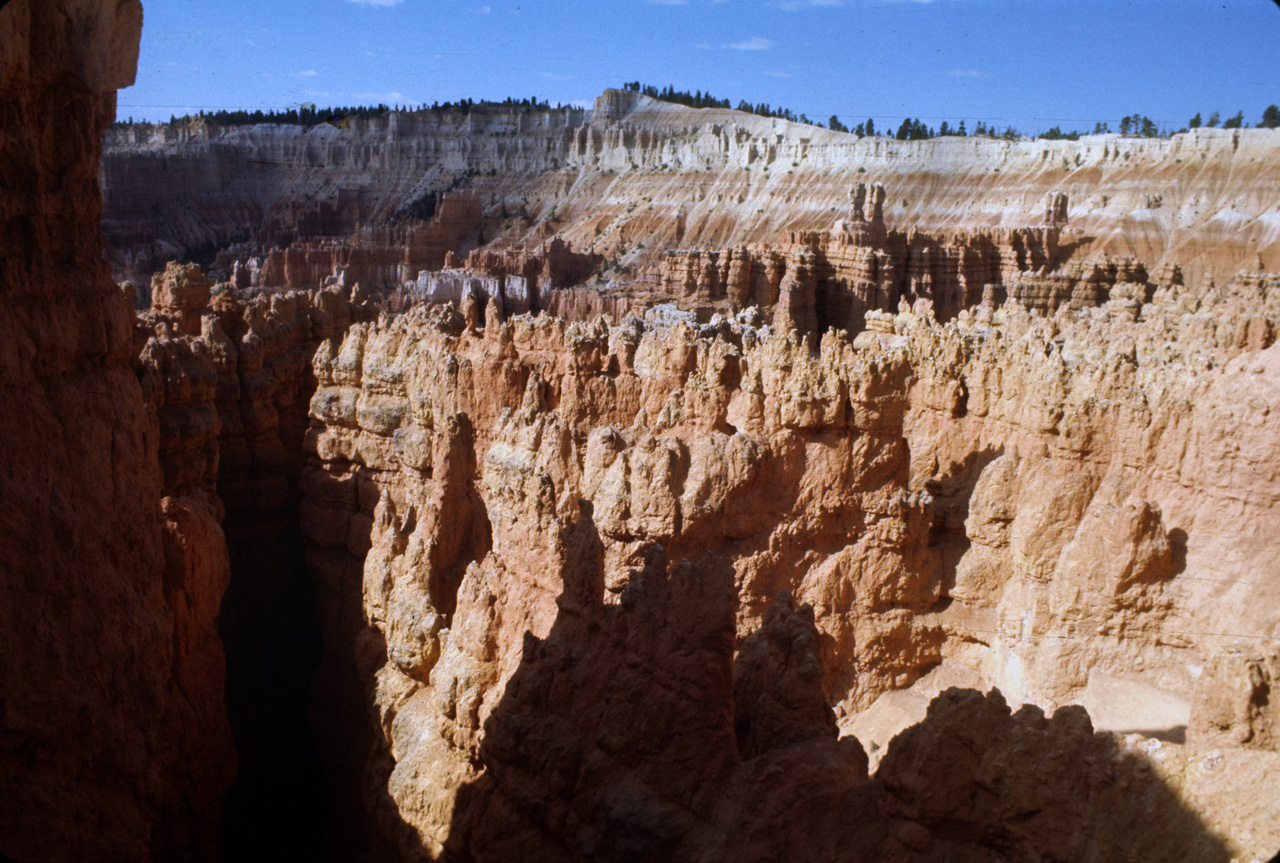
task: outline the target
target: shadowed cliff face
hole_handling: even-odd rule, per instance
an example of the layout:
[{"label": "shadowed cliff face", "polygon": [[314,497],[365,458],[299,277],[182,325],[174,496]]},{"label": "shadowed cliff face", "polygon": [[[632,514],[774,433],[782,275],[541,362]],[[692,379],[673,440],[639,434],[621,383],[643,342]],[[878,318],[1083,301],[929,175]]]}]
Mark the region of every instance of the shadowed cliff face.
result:
[{"label": "shadowed cliff face", "polygon": [[100,239],[101,200],[97,184],[102,133],[114,115],[115,89],[133,82],[141,23],[140,4],[14,0],[0,9],[0,392],[0,686],[0,852],[13,860],[210,859],[222,795],[236,766],[222,698],[223,660],[214,625],[228,575],[217,502],[198,490],[178,489],[166,481],[157,452],[163,431],[131,366],[132,304],[111,282]]},{"label": "shadowed cliff face", "polygon": [[325,655],[318,602],[330,586],[312,578],[299,526],[300,472],[305,461],[302,443],[315,385],[310,360],[320,342],[344,332],[354,319],[369,316],[370,310],[335,289],[242,300],[226,293],[210,296],[211,285],[196,266],[172,265],[152,283],[152,310],[137,316],[133,337],[144,388],[161,424],[160,462],[167,489],[206,495],[222,507],[231,580],[217,622],[228,664],[226,708],[235,737],[240,770],[227,798],[220,839],[223,859],[266,859],[291,854],[352,860],[362,840],[362,807],[350,800],[368,747],[359,688],[354,672],[341,673],[353,660],[330,652],[323,673],[312,680]]},{"label": "shadowed cliff face", "polygon": [[[698,562],[654,560],[617,606],[587,599],[603,587],[598,567],[594,584],[566,585],[557,621],[546,638],[526,637],[521,661],[484,726],[484,738],[467,763],[472,778],[455,796],[441,859],[467,861],[524,859],[625,861],[910,860],[1152,860],[1225,862],[1232,856],[1164,782],[1144,757],[1125,751],[1114,738],[1094,734],[1084,710],[1066,707],[1049,719],[1031,706],[1013,715],[1000,694],[951,689],[934,701],[925,720],[893,740],[874,779],[859,741],[838,736],[819,684],[820,641],[811,610],[782,595],[733,659],[731,566],[706,557]],[[416,787],[452,773],[442,752],[414,760]],[[418,835],[401,824],[394,859],[422,859]],[[590,556],[590,513],[572,531]]]}]

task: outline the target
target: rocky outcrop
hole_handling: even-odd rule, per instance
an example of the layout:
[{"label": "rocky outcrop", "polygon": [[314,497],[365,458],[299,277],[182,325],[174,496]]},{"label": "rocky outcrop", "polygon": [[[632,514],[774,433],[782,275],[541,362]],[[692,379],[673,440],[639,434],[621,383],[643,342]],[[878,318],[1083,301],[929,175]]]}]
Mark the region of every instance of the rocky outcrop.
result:
[{"label": "rocky outcrop", "polygon": [[[336,284],[319,291],[247,296],[223,287],[211,297],[208,282],[197,266],[172,264],[153,280],[153,311],[138,315],[135,331],[138,373],[160,423],[159,447],[167,494],[199,494],[226,532],[218,531],[228,596],[222,611],[222,643],[217,645],[219,663],[225,650],[230,670],[227,708],[236,736],[241,769],[223,828],[223,852],[237,854],[265,848],[318,850],[321,837],[336,856],[348,854],[361,835],[359,809],[344,802],[343,776],[360,770],[364,749],[344,714],[362,699],[348,656],[329,659],[313,695],[310,676],[324,659],[298,643],[321,639],[313,601],[317,587],[310,578],[298,529],[299,476],[303,463],[302,439],[315,384],[310,361],[319,343],[342,335],[353,321],[373,317],[373,307],[354,290]],[[320,761],[327,760],[332,787],[330,801],[319,800]],[[284,810],[263,811],[266,801],[284,795],[294,798]]]},{"label": "rocky outcrop", "polygon": [[480,202],[471,196],[445,193],[438,202],[431,200],[431,217],[426,222],[353,227],[334,237],[323,232],[339,230],[324,219],[310,220],[293,214],[287,228],[275,223],[262,228],[252,242],[235,244],[215,256],[214,266],[229,272],[231,281],[237,288],[298,289],[317,288],[337,276],[369,286],[393,286],[415,279],[420,272],[442,267],[453,250],[472,244],[483,230]]},{"label": "rocky outcrop", "polygon": [[97,185],[102,133],[114,115],[115,89],[133,82],[142,16],[139,3],[14,2],[0,9],[0,163],[0,296],[0,385],[6,396],[0,421],[0,620],[0,852],[16,860],[212,859],[222,795],[236,769],[223,698],[223,663],[215,623],[228,574],[216,505],[203,489],[209,476],[201,456],[210,428],[193,429],[190,448],[160,453],[159,440],[173,414],[151,414],[167,398],[174,407],[198,404],[208,396],[208,358],[176,353],[153,357],[163,383],[141,388],[132,368],[132,313],[127,295],[112,284],[98,231],[102,207]]},{"label": "rocky outcrop", "polygon": [[[376,701],[379,837],[400,850],[490,858],[533,846],[548,856],[625,856],[627,831],[646,849],[716,848],[729,815],[697,801],[752,786],[763,757],[805,776],[817,757],[844,790],[866,782],[849,733],[886,698],[959,673],[1045,711],[1086,702],[1108,718],[1110,732],[1134,732],[1195,757],[1228,738],[1269,748],[1266,664],[1230,658],[1222,638],[1275,639],[1274,603],[1237,604],[1219,585],[1239,581],[1266,592],[1264,549],[1245,537],[1273,535],[1280,487],[1261,416],[1280,402],[1267,369],[1276,362],[1274,280],[1246,274],[1220,293],[1118,283],[1101,306],[1076,310],[1065,301],[1051,318],[1016,304],[977,306],[940,325],[923,298],[918,312],[874,313],[856,345],[833,333],[819,343],[737,321],[573,325],[544,317],[511,319],[425,306],[377,326],[361,325],[318,352],[303,518],[312,560],[334,583],[363,582],[363,596],[333,616]],[[1015,827],[1019,782],[1039,783],[1060,762],[1125,763],[1124,774],[1162,793],[1177,855],[1216,856],[1167,788],[1199,800],[1215,786],[1209,773],[1140,768],[1146,752],[1094,737],[1083,718],[1048,724],[1025,711],[1012,726],[1001,703],[990,740],[1049,759],[1014,772],[993,810],[934,807],[914,767],[925,738],[904,738],[883,782],[905,822],[893,838],[920,853],[996,833],[1016,857],[1083,855],[1074,829],[1051,838]],[[1115,768],[1087,768],[1032,808],[1126,842],[1148,843],[1110,791]],[[1264,850],[1274,799],[1257,809],[1203,812],[1239,848]],[[598,813],[629,813],[616,834]],[[1241,690],[1220,702],[1200,693]]]},{"label": "rocky outcrop", "polygon": [[[572,295],[575,289],[598,264],[598,256],[578,254],[557,237],[532,250],[521,248],[502,251],[472,251],[464,265],[451,252],[445,259],[446,268],[433,272],[423,271],[392,294],[389,305],[398,311],[420,302],[436,304],[451,303],[460,308],[467,294],[483,309],[493,300],[500,319],[529,312],[548,311],[568,319],[575,319],[561,296],[562,291]],[[594,315],[575,318],[588,319]]]},{"label": "rocky outcrop", "polygon": [[[1099,284],[1116,269],[1114,264],[1073,267],[1059,275],[1058,231],[1054,228],[998,229],[931,235],[914,229],[906,233],[886,229],[882,215],[865,216],[858,205],[851,221],[840,220],[830,231],[791,232],[781,244],[720,251],[667,251],[660,266],[658,301],[672,297],[706,314],[756,304],[773,315],[778,326],[816,336],[831,326],[855,335],[864,329],[866,311],[893,311],[901,298],[930,300],[940,321],[951,320],[963,309],[979,304],[988,290],[1018,298],[1026,306],[1051,312],[1064,302],[1077,301],[1077,307],[1096,304],[1099,290],[1077,297],[1073,289],[1089,275]],[[1062,290],[1042,299],[1023,285],[1031,279],[1054,281]],[[860,183],[854,194],[855,203],[866,198],[866,187]],[[873,197],[883,198],[884,190],[877,186]]]}]

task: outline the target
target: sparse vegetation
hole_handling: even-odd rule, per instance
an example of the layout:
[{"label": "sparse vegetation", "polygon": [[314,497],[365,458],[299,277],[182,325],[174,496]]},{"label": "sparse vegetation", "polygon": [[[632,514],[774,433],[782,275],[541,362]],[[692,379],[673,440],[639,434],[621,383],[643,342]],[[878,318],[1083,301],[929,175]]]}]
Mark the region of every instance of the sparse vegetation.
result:
[{"label": "sparse vegetation", "polygon": [[934,132],[919,120],[915,120],[909,118],[903,120],[897,131],[895,138],[898,140],[923,140],[931,138],[935,136]]},{"label": "sparse vegetation", "polygon": [[[517,99],[509,97],[502,102],[480,101],[465,99],[454,102],[435,102],[429,107],[424,104],[419,107],[380,104],[373,106],[335,107],[318,108],[313,104],[308,103],[282,110],[229,110],[201,111],[194,115],[170,116],[169,125],[197,119],[219,126],[240,126],[261,124],[296,125],[310,128],[326,122],[338,126],[353,119],[383,118],[393,111],[399,112],[468,113],[476,109],[502,109],[523,111],[552,110],[551,104],[536,97]],[[116,126],[151,125],[140,120],[138,124],[130,117],[112,124]],[[565,110],[566,106],[557,104],[554,110]]]},{"label": "sparse vegetation", "polygon": [[623,89],[629,92],[635,92],[663,101],[695,108],[717,108],[728,109],[732,107],[729,99],[719,99],[699,90],[694,93],[676,90],[672,85],[668,85],[660,91],[653,85],[642,85],[639,81],[624,83]]},{"label": "sparse vegetation", "polygon": [[1081,133],[1074,131],[1064,133],[1058,125],[1045,132],[1040,133],[1037,138],[1047,140],[1070,140],[1074,141],[1079,139]]},{"label": "sparse vegetation", "polygon": [[[501,109],[522,111],[568,110],[566,106],[531,97],[519,99],[509,97],[502,102],[466,99],[434,103],[417,107],[386,105],[317,108],[314,104],[307,103],[282,110],[230,110],[200,111],[196,115],[170,116],[169,125],[197,119],[219,126],[240,126],[260,124],[293,125],[311,127],[325,123],[341,127],[352,120],[383,118],[394,112],[470,113],[477,109]],[[1128,137],[1161,138],[1189,129],[1207,128],[1248,129],[1243,110],[1223,122],[1219,111],[1212,111],[1206,121],[1198,111],[1182,130],[1165,128],[1147,116],[1135,113],[1121,118],[1118,133]],[[1023,137],[1020,132],[1009,125],[1002,132],[980,120],[970,133],[963,119],[954,127],[944,119],[935,130],[918,119],[907,117],[902,120],[893,136],[898,140],[925,140],[937,137],[984,137],[1017,140]],[[668,85],[662,89],[633,80],[622,85],[624,90],[641,93],[659,100],[696,108],[732,108],[730,100],[697,90],[691,93]],[[757,115],[823,127],[821,121],[814,122],[790,109],[740,100],[735,109]],[[824,125],[831,130],[866,137],[881,135],[871,117],[851,128],[833,113]],[[1056,125],[1035,135],[1040,140],[1078,140],[1085,132],[1064,129]],[[1264,110],[1257,128],[1280,129],[1280,106],[1272,104]],[[1096,122],[1091,134],[1110,134],[1109,123]],[[152,125],[129,118],[115,122],[112,126]]]},{"label": "sparse vegetation", "polygon": [[1119,128],[1120,134],[1126,136],[1153,138],[1161,136],[1157,124],[1148,117],[1136,114],[1122,117]]}]

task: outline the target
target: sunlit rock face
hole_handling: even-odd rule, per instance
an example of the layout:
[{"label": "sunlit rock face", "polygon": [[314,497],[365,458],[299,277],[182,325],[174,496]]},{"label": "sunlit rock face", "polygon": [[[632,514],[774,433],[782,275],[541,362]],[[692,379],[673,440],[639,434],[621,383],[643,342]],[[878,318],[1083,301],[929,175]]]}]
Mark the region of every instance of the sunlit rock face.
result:
[{"label": "sunlit rock face", "polygon": [[[447,250],[534,248],[553,236],[617,264],[604,278],[643,293],[660,274],[665,251],[688,248],[729,253],[763,243],[777,244],[791,232],[827,231],[836,219],[940,237],[900,277],[938,283],[939,313],[973,304],[953,297],[958,273],[979,299],[995,268],[1039,271],[1055,252],[1034,240],[998,261],[983,240],[962,238],[995,229],[1007,238],[1032,226],[1060,229],[1059,251],[1075,260],[1104,255],[1180,265],[1192,285],[1211,275],[1223,285],[1240,269],[1280,270],[1274,209],[1280,194],[1280,137],[1271,129],[1201,129],[1159,140],[1095,134],[1076,141],[1009,141],[978,137],[906,141],[853,135],[729,110],[688,108],[618,91],[605,91],[592,112],[479,105],[467,112],[429,110],[315,126],[217,127],[198,120],[182,126],[122,126],[108,133],[101,180],[107,204],[103,228],[116,278],[141,283],[180,254],[207,255],[229,274],[237,261],[271,286],[316,287],[335,265],[350,268],[367,288],[380,281],[394,287],[440,265]],[[852,287],[864,302],[880,278],[867,278],[874,255],[846,263],[864,278]],[[1035,287],[1046,303],[1058,284]]]},{"label": "sunlit rock face", "polygon": [[[637,849],[704,860],[810,852],[829,840],[857,855],[899,845],[923,859],[957,843],[953,822],[976,835],[999,831],[1014,858],[1107,859],[1078,845],[1081,829],[1173,859],[1215,859],[1272,842],[1275,795],[1243,791],[1225,808],[1189,813],[1222,786],[1214,765],[1234,757],[1252,784],[1277,775],[1267,696],[1274,640],[1230,641],[1230,635],[1274,632],[1276,583],[1265,575],[1280,483],[1265,416],[1277,406],[1276,349],[1251,342],[1251,328],[1274,328],[1280,296],[1274,277],[1243,276],[1220,294],[1198,300],[1176,285],[1156,289],[1149,303],[1119,289],[1104,306],[1045,317],[1017,305],[978,307],[941,326],[926,305],[879,322],[856,340],[830,333],[817,344],[737,320],[568,324],[550,317],[511,319],[421,306],[393,320],[355,327],[316,352],[304,529],[330,580],[362,580],[361,607],[345,606],[343,627],[374,699],[380,783],[374,802],[380,840],[399,851],[497,860],[526,847],[549,859],[622,859]],[[999,752],[1034,751],[1037,761],[1009,769],[994,809],[939,798],[930,783],[985,783]],[[770,818],[783,799],[812,813],[812,830],[743,839],[740,818]],[[1000,689],[1022,712],[957,695],[927,716],[907,714],[950,681]],[[1166,833],[1134,830],[1135,809],[1114,802],[1126,782],[1146,783]],[[948,720],[973,735],[971,761],[929,752]],[[1061,825],[1052,831],[1012,826],[1025,808]],[[1096,736],[1076,703],[1088,705],[1117,737]],[[922,778],[936,758],[954,764],[946,780]],[[1240,581],[1253,601],[1238,603],[1222,586]],[[1023,784],[1044,789],[1040,803],[1020,802]],[[890,744],[889,737],[914,720],[924,724]],[[881,768],[867,779],[867,753]]]}]

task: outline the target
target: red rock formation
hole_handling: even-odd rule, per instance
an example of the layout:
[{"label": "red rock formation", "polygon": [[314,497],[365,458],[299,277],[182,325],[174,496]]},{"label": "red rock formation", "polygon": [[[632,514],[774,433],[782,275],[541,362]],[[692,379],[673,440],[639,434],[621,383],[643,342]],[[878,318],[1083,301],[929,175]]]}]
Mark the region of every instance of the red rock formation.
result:
[{"label": "red rock formation", "polygon": [[[0,15],[0,170],[6,178],[0,199],[0,379],[7,403],[0,416],[0,616],[0,849],[15,860],[212,859],[220,801],[236,766],[223,703],[222,654],[214,628],[228,569],[215,507],[201,489],[208,476],[195,442],[189,451],[158,452],[161,426],[147,408],[167,403],[180,409],[206,396],[209,366],[193,356],[154,357],[164,380],[144,393],[131,367],[132,312],[125,294],[112,285],[98,230],[102,207],[96,183],[102,134],[114,114],[114,90],[133,81],[141,22],[140,4],[14,0]],[[165,425],[177,414],[161,413]]]},{"label": "red rock formation", "polygon": [[[282,832],[293,837],[281,847],[318,850],[320,824],[276,819],[254,809],[256,796],[286,793],[306,797],[308,776],[281,775],[307,767],[271,751],[282,746],[298,750],[314,729],[331,780],[325,844],[338,857],[357,853],[361,840],[360,809],[345,799],[356,788],[368,745],[360,736],[363,726],[345,716],[362,697],[350,655],[329,651],[313,699],[293,696],[274,670],[297,651],[283,642],[317,636],[303,613],[313,592],[334,587],[310,580],[298,531],[299,474],[303,463],[302,439],[315,383],[310,364],[318,343],[344,334],[352,321],[372,317],[372,306],[349,299],[344,288],[333,286],[316,292],[287,292],[243,297],[225,289],[210,299],[205,287],[202,304],[161,302],[138,319],[141,377],[160,420],[159,449],[168,492],[202,493],[215,520],[224,522],[230,554],[230,595],[224,609],[224,637],[232,673],[230,694],[243,770],[231,799],[238,801],[224,832],[224,853],[239,854],[271,845]],[[182,294],[181,284],[208,285],[197,267],[172,265],[156,281],[156,297]],[[194,318],[200,330],[196,336],[177,335],[180,323]],[[305,681],[313,669],[304,666],[290,671]],[[317,823],[326,801],[311,801]],[[318,831],[316,836],[298,836],[298,831]]]},{"label": "red rock formation", "polygon": [[[1175,268],[1121,260],[1058,266],[1065,198],[1051,197],[1041,227],[889,232],[883,186],[854,187],[852,219],[824,233],[811,212],[774,248],[742,243],[709,188],[621,226],[593,213],[590,243],[617,249],[646,235],[703,238],[715,250],[671,255],[631,293],[568,287],[597,262],[553,241],[538,253],[469,256],[485,273],[442,274],[432,283],[461,309],[416,306],[393,320],[342,287],[251,295],[255,281],[330,280],[339,262],[378,280],[416,255],[462,263],[431,236],[369,227],[356,242],[282,250],[213,297],[198,269],[174,266],[154,282],[152,311],[136,320],[108,278],[95,237],[98,137],[136,58],[137,3],[105,10],[16,0],[0,16],[0,106],[0,164],[30,183],[0,196],[0,377],[16,408],[0,416],[0,574],[0,726],[0,849],[20,859],[207,859],[233,762],[215,620],[223,608],[233,671],[269,691],[271,662],[291,657],[291,579],[313,582],[326,640],[316,685],[316,733],[330,774],[330,824],[369,815],[377,829],[367,850],[357,823],[329,837],[331,856],[477,859],[1223,859],[1271,854],[1280,821],[1274,682],[1279,584],[1272,577],[1280,482],[1269,415],[1280,409],[1280,283],[1261,274],[1189,291]],[[555,152],[597,169],[625,160],[735,159],[760,173],[786,156],[841,161],[840,139],[716,123],[672,129],[670,112],[642,97],[606,95],[598,127],[531,119],[547,145],[531,157],[492,141],[485,158],[540,161]],[[621,316],[671,293],[706,312],[753,304],[774,309],[779,333],[760,328],[757,309],[729,318],[664,310],[616,326],[510,315],[527,307]],[[999,686],[1012,700],[951,689],[883,749],[849,730],[909,726],[881,720],[895,697],[936,693],[950,675]],[[339,192],[335,203],[278,212],[280,232],[333,230],[368,204]],[[272,736],[240,750],[246,775],[269,774]],[[261,828],[273,814],[250,795],[234,816]],[[1131,737],[1096,735],[1079,702]],[[528,227],[549,237],[554,205]],[[826,327],[868,324],[854,342]],[[868,143],[885,161],[894,142]],[[584,224],[565,201],[570,232]]]},{"label": "red rock formation", "polygon": [[[1060,277],[1054,271],[1059,269],[1058,228],[994,229],[929,234],[913,229],[905,234],[886,230],[881,216],[864,217],[861,207],[855,206],[853,222],[840,221],[832,231],[792,232],[780,246],[724,251],[671,251],[662,258],[659,293],[693,307],[720,308],[758,304],[767,308],[777,303],[777,323],[814,336],[832,325],[856,334],[864,329],[863,317],[868,310],[895,310],[901,297],[930,299],[940,320],[951,320],[963,309],[979,304],[987,287],[1009,292],[1025,305],[1051,312],[1068,300],[1080,308],[1106,298],[1105,291],[1075,291],[1076,284],[1086,279],[1117,281],[1116,265],[1068,268]],[[867,197],[861,184],[854,197],[859,202]],[[1054,290],[1036,290],[1041,285],[1055,286]],[[730,304],[722,303],[728,289]]]},{"label": "red rock formation", "polygon": [[481,203],[469,195],[445,194],[428,222],[418,224],[365,226],[330,235],[319,234],[325,225],[309,225],[303,220],[294,229],[264,228],[253,243],[242,243],[219,255],[217,265],[227,268],[237,288],[293,289],[319,288],[332,277],[343,275],[350,281],[381,287],[396,286],[416,278],[420,272],[440,268],[455,250],[472,245],[482,229]]},{"label": "red rock formation", "polygon": [[[939,325],[930,314],[878,314],[857,348],[828,335],[814,354],[792,334],[764,337],[748,326],[566,325],[550,318],[466,321],[456,311],[418,308],[387,324],[359,327],[317,356],[304,522],[314,558],[335,583],[363,578],[363,610],[344,604],[339,625],[374,694],[381,740],[374,803],[382,839],[404,856],[423,853],[497,860],[519,849],[551,859],[649,852],[690,858],[787,857],[786,848],[859,854],[890,847],[910,859],[971,852],[975,836],[993,836],[1016,857],[1080,857],[1079,836],[1100,835],[1135,854],[1201,859],[1225,853],[1179,804],[1221,790],[1212,774],[1142,768],[1144,755],[1094,734],[1078,710],[1047,723],[1034,708],[1013,719],[1000,700],[949,700],[882,763],[881,790],[868,790],[858,746],[835,738],[889,696],[946,672],[997,685],[1019,702],[1053,708],[1083,701],[1140,722],[1137,689],[1186,705],[1198,689],[1187,669],[1221,652],[1214,632],[1268,632],[1271,603],[1247,610],[1215,598],[1216,583],[1257,573],[1263,558],[1214,559],[1224,535],[1272,534],[1280,479],[1264,455],[1269,432],[1231,409],[1230,389],[1261,410],[1280,401],[1264,370],[1277,359],[1266,338],[1276,314],[1269,279],[1243,276],[1221,301],[1161,287],[1149,303],[1120,283],[1104,306],[1045,319],[1011,304]],[[1256,686],[1217,703],[1197,694],[1199,724],[1258,742],[1249,776],[1260,783],[1280,769]],[[1266,849],[1275,799],[1250,811],[1241,800],[1206,814],[1242,848]],[[1119,771],[1155,801],[1159,831],[1141,830],[1110,784]],[[799,806],[820,826],[793,833],[746,829],[745,823],[779,824],[783,798],[793,807],[819,786],[831,796]],[[830,820],[876,801],[890,820],[841,834]],[[933,735],[943,726],[971,737],[972,759],[957,761]],[[1013,763],[989,806],[990,770]],[[1173,765],[1206,750],[1193,748],[1160,755]],[[771,775],[795,776],[797,785],[762,788]],[[1248,680],[1227,660],[1212,674]],[[1110,725],[1162,735],[1161,726]]]}]

